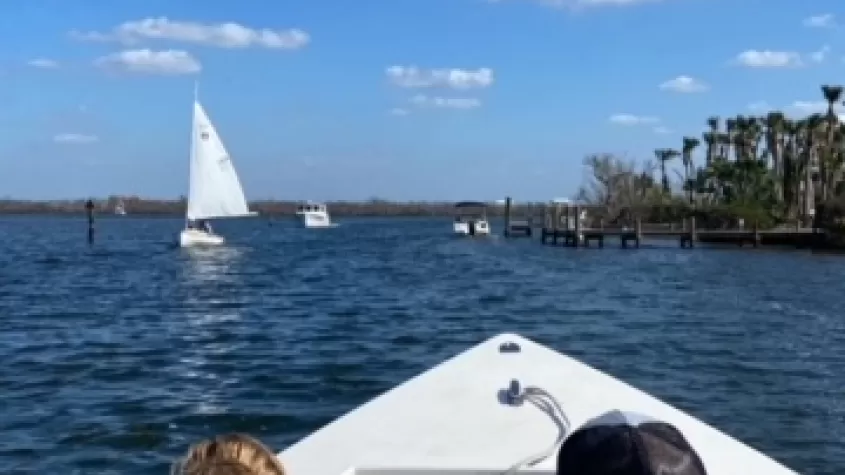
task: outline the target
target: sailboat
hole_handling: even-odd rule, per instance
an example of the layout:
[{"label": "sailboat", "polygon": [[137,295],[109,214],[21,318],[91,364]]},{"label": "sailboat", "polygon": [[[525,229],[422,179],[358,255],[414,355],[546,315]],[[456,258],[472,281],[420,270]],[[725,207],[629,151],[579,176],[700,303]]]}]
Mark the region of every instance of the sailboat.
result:
[{"label": "sailboat", "polygon": [[180,247],[220,245],[226,241],[223,237],[213,232],[209,223],[210,219],[231,218],[253,216],[258,214],[249,210],[246,198],[232,161],[223,143],[195,93],[193,109],[189,189],[186,217],[186,226],[179,236]]},{"label": "sailboat", "polygon": [[118,215],[122,216],[127,214],[123,200],[119,200],[115,206],[114,208],[114,212],[117,216]]}]

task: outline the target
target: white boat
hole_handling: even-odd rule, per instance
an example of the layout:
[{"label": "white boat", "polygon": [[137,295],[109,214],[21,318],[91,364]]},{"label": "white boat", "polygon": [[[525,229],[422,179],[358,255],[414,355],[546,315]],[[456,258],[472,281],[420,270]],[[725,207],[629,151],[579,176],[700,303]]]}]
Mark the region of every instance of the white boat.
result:
[{"label": "white boat", "polygon": [[232,161],[218,134],[202,106],[195,96],[193,111],[193,119],[191,141],[190,178],[186,217],[186,228],[180,233],[179,242],[181,247],[212,245],[222,245],[226,239],[212,231],[209,220],[214,219],[253,216],[258,213],[249,211],[247,201]]},{"label": "white boat", "polygon": [[296,214],[303,226],[307,228],[321,228],[334,227],[334,225],[331,221],[326,204],[307,202],[297,206]]},{"label": "white boat", "polygon": [[[792,475],[796,473],[754,449],[681,411],[633,387],[576,360],[514,334],[500,334],[436,366],[335,420],[281,452],[279,457],[289,475],[493,475],[524,473],[548,475],[555,474],[557,454],[562,441],[574,431],[609,411],[630,411],[646,415],[676,427],[694,450],[710,475]],[[545,400],[529,399],[529,395],[543,396]]]},{"label": "white boat", "polygon": [[467,201],[455,203],[457,214],[453,223],[453,230],[454,234],[463,236],[489,235],[491,231],[486,212],[486,204],[481,202]]},{"label": "white boat", "polygon": [[114,213],[117,215],[125,215],[127,214],[125,208],[125,206],[122,200],[117,202],[114,208]]}]

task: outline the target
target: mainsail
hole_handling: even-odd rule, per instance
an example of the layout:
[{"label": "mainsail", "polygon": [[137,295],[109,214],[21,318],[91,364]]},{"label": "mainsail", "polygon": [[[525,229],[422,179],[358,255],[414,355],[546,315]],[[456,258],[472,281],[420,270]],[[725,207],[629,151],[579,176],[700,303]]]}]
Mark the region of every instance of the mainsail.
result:
[{"label": "mainsail", "polygon": [[256,214],[250,212],[243,190],[231,159],[212,123],[200,103],[195,100],[194,105],[191,150],[189,191],[187,210],[187,218],[191,220],[216,218],[248,216]]}]

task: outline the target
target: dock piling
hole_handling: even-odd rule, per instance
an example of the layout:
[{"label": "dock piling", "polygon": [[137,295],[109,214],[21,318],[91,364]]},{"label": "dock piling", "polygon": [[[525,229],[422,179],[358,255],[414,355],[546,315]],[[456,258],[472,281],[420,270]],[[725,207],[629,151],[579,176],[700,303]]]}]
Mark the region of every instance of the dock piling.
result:
[{"label": "dock piling", "polygon": [[683,231],[680,236],[680,246],[683,248],[688,247],[693,248],[697,239],[696,225],[694,216],[688,216],[684,221],[684,227]]},{"label": "dock piling", "polygon": [[543,205],[543,226],[541,230],[541,242],[545,245],[549,236],[550,238],[551,223],[552,225],[551,211],[548,205]]},{"label": "dock piling", "polygon": [[510,237],[511,231],[511,215],[512,199],[508,196],[505,200],[505,211],[504,209],[505,217],[504,215],[505,221],[505,226],[504,233],[505,237]]},{"label": "dock piling", "polygon": [[569,223],[569,211],[568,204],[564,205],[558,204],[556,206],[560,209],[559,220],[555,232],[563,237],[563,242],[565,247],[569,247],[571,244],[569,236],[570,236]]},{"label": "dock piling", "polygon": [[698,239],[697,232],[695,215],[691,215],[688,219],[690,236],[689,247],[692,248],[695,246],[695,243]]},{"label": "dock piling", "polygon": [[94,207],[94,202],[90,199],[86,201],[85,206],[87,216],[88,228],[88,232],[87,236],[89,245],[93,244],[94,238],[94,213],[93,215]]},{"label": "dock piling", "polygon": [[641,246],[642,236],[642,219],[638,216],[635,221],[635,247],[638,248]]},{"label": "dock piling", "polygon": [[575,212],[574,220],[575,224],[575,232],[573,237],[574,247],[578,247],[581,243],[581,237],[582,225],[580,217],[581,217],[581,206],[576,206],[574,210]]}]

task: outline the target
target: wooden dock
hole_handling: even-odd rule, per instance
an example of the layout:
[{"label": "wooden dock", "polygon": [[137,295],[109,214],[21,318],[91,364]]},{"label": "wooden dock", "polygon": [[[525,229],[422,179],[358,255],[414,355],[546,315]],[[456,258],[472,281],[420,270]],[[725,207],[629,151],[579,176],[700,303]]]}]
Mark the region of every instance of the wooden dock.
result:
[{"label": "wooden dock", "polygon": [[512,199],[508,196],[505,201],[505,220],[504,233],[506,237],[531,237],[535,228],[536,228],[533,215],[530,215],[521,219],[513,219],[512,214]]},{"label": "wooden dock", "polygon": [[562,242],[567,247],[590,247],[592,242],[601,248],[608,238],[617,239],[623,248],[640,246],[643,241],[648,238],[667,239],[677,239],[681,247],[695,247],[695,243],[749,245],[756,248],[765,245],[778,246],[811,247],[817,234],[813,229],[748,230],[732,229],[720,230],[658,229],[638,230],[627,228],[587,228],[579,230],[569,229],[554,229],[542,228],[541,233],[541,243],[546,244],[557,245]]},{"label": "wooden dock", "polygon": [[530,237],[533,235],[533,231],[535,227],[530,220],[517,220],[512,222],[506,228],[509,237],[520,237],[518,236]]},{"label": "wooden dock", "polygon": [[542,210],[542,219],[535,214],[515,220],[511,216],[511,200],[507,197],[505,213],[505,235],[509,237],[532,236],[535,230],[539,230],[542,244],[558,245],[562,244],[568,247],[589,247],[594,245],[600,248],[605,246],[607,240],[616,240],[622,248],[640,247],[643,241],[650,238],[659,239],[677,239],[681,248],[693,248],[697,243],[712,244],[726,244],[755,247],[766,246],[783,246],[799,248],[810,248],[815,246],[823,235],[813,228],[785,228],[760,230],[755,227],[736,229],[697,229],[695,216],[687,216],[683,222],[674,225],[644,223],[636,217],[632,226],[622,227],[586,226],[590,220],[583,217],[582,212],[584,207],[577,205],[556,204],[547,206]]}]

